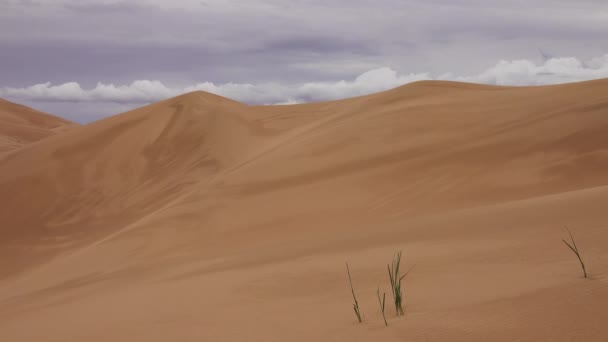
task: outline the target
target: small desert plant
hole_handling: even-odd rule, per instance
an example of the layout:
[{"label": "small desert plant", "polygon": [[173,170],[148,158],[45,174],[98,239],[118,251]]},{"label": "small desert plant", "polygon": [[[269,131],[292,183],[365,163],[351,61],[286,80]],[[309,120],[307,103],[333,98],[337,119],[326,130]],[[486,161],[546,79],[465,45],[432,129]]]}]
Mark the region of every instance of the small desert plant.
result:
[{"label": "small desert plant", "polygon": [[573,252],[577,257],[581,265],[584,275],[585,278],[587,278],[587,275],[585,266],[583,261],[580,255],[580,253],[570,230],[566,227],[566,229],[570,237],[571,243],[568,242],[564,239],[562,239],[563,243],[573,251]]},{"label": "small desert plant", "polygon": [[348,264],[346,261],[346,266],[349,279],[349,281],[354,302],[353,304],[353,308],[357,317],[359,323],[363,322],[362,321],[361,315],[358,303],[354,290],[350,273]]},{"label": "small desert plant", "polygon": [[401,284],[402,280],[412,269],[408,270],[404,275],[400,276],[400,265],[402,253],[403,252],[399,251],[396,256],[393,257],[392,264],[387,265],[391,286],[392,293],[393,297],[397,316],[404,315],[403,304],[404,300],[403,297]]},{"label": "small desert plant", "polygon": [[381,300],[379,286],[377,290],[377,295],[381,310],[385,325],[386,326],[388,326],[385,315],[385,300],[386,294],[384,291]]}]

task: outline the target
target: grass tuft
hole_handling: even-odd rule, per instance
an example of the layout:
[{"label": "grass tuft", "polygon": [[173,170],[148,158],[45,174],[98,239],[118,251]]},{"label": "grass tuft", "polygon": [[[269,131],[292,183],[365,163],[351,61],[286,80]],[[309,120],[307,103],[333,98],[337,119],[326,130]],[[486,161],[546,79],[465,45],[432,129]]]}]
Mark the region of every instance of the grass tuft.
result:
[{"label": "grass tuft", "polygon": [[346,266],[349,279],[349,281],[354,302],[353,304],[353,308],[356,315],[359,323],[363,322],[362,321],[361,315],[358,302],[356,298],[355,292],[353,286],[351,277],[348,264],[346,261]]},{"label": "grass tuft", "polygon": [[380,297],[380,293],[379,286],[377,290],[377,295],[381,310],[385,325],[385,326],[389,326],[388,325],[385,315],[385,300],[386,294],[387,293],[383,292],[382,299]]},{"label": "grass tuft", "polygon": [[413,267],[408,270],[404,275],[400,276],[400,265],[401,261],[402,251],[399,251],[393,259],[391,264],[387,265],[393,298],[397,316],[402,315],[405,313],[403,309],[404,298],[402,292],[402,281],[413,268]]},{"label": "grass tuft", "polygon": [[585,279],[586,277],[587,279],[587,274],[586,270],[585,265],[581,257],[580,253],[570,230],[566,227],[566,229],[570,237],[571,242],[570,243],[563,239],[562,240],[565,245],[570,248],[577,257],[579,261],[583,271]]}]

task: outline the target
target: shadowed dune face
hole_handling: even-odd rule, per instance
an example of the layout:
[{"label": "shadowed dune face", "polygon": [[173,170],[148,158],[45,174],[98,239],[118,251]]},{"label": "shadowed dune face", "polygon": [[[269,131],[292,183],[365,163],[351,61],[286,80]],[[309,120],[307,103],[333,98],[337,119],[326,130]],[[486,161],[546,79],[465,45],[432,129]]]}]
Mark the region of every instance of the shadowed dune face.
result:
[{"label": "shadowed dune face", "polygon": [[[443,82],[419,82],[378,94],[334,102],[287,106],[248,106],[203,92],[183,95],[66,132],[0,158],[1,233],[0,336],[13,340],[134,340],[260,340],[346,340],[511,341],[568,340],[604,341],[608,333],[601,322],[608,318],[607,254],[608,152],[608,79],[560,86],[510,88]],[[385,264],[398,249],[404,249],[407,264],[418,264],[406,287],[406,318],[389,317],[389,329],[383,328],[375,297],[376,286],[386,284]],[[563,225],[572,227],[593,275],[590,281],[580,280],[576,262],[561,243]],[[343,260],[349,259],[355,288],[360,298],[365,325],[355,325]],[[80,315],[77,326],[67,323],[66,316]],[[39,327],[36,331],[24,331],[26,325]]]},{"label": "shadowed dune face", "polygon": [[31,108],[0,99],[0,156],[4,153],[18,149],[30,143],[35,142],[70,128],[77,126],[77,124],[68,121],[42,112],[37,111]]}]

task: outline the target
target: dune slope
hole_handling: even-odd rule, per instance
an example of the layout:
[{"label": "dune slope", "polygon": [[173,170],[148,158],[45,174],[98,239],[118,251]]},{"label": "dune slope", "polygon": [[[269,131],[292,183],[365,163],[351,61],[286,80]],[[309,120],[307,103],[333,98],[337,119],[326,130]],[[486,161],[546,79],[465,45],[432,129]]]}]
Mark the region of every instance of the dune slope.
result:
[{"label": "dune slope", "polygon": [[77,124],[55,116],[35,110],[31,108],[4,100],[0,98],[0,155],[7,152],[15,150],[28,144],[45,138],[73,127],[77,126]]},{"label": "dune slope", "polygon": [[[387,340],[462,341],[605,341],[608,331],[602,322],[608,319],[608,250],[607,212],[608,187],[608,79],[546,87],[498,87],[445,82],[418,82],[381,93],[341,101],[291,106],[248,106],[202,92],[183,95],[69,131],[0,159],[0,184],[2,231],[0,277],[0,336],[3,340],[178,341],[222,340],[355,341]],[[388,292],[385,265],[397,250],[404,250],[406,267],[417,265],[406,281],[406,317],[396,318],[388,302],[389,328],[382,323],[375,295],[378,286]],[[584,280],[576,259],[561,242],[566,224],[574,232],[592,277]],[[354,317],[344,264],[348,259],[365,321],[360,326]]]}]

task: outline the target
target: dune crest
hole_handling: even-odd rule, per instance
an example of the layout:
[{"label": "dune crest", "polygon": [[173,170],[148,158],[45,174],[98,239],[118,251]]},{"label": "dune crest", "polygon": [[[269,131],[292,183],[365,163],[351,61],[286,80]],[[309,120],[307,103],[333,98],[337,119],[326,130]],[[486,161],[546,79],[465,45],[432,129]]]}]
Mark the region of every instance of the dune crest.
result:
[{"label": "dune crest", "polygon": [[0,157],[5,153],[18,149],[29,144],[40,140],[74,127],[78,125],[64,119],[45,113],[38,111],[28,107],[0,99]]}]

